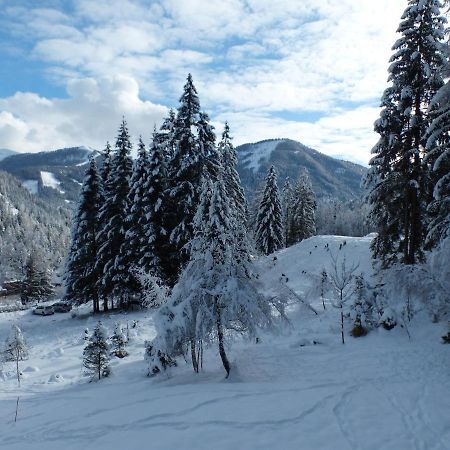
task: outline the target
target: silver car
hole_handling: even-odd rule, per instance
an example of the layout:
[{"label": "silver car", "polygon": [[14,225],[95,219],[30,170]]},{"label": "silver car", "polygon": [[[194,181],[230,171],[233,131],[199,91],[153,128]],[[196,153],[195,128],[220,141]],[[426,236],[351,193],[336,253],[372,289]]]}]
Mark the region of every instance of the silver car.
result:
[{"label": "silver car", "polygon": [[55,312],[52,306],[40,306],[42,305],[38,306],[33,310],[33,314],[47,316],[47,315],[51,315]]}]

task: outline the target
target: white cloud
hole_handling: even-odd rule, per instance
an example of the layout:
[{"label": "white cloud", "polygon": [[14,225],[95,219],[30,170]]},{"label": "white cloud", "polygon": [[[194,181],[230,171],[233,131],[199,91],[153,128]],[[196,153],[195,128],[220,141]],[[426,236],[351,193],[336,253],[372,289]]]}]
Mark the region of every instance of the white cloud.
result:
[{"label": "white cloud", "polygon": [[134,79],[122,76],[97,80],[90,78],[71,80],[68,85],[69,99],[46,99],[35,94],[18,92],[13,96],[0,100],[0,147],[16,149],[22,151],[37,151],[84,144],[97,148],[103,148],[106,141],[115,139],[121,116],[125,115],[131,132],[136,141],[138,134],[142,134],[145,139],[149,140],[155,123],[159,124],[168,111],[165,107],[140,98],[138,85]]},{"label": "white cloud", "polygon": [[[0,109],[32,130],[40,123],[39,142],[67,145],[78,137],[88,144],[94,140],[88,121],[86,130],[78,126],[83,124],[81,117],[90,116],[94,121],[100,111],[110,124],[126,111],[131,126],[139,131],[148,114],[164,110],[151,102],[175,106],[187,72],[192,72],[204,107],[218,120],[228,117],[240,142],[277,136],[294,138],[330,154],[346,154],[355,159],[365,161],[374,139],[372,124],[378,114],[376,106],[386,83],[388,60],[401,13],[405,6],[404,0],[278,0],[208,0],[171,0],[148,2],[133,0],[77,0],[71,13],[48,8],[10,8],[11,28],[17,36],[31,36],[33,57],[47,64],[48,75],[67,87],[68,99],[51,99],[49,110],[53,121],[47,128],[45,118],[22,114],[30,108],[12,100],[15,96],[0,101]],[[11,139],[0,136],[0,147],[38,149],[38,142],[27,142],[30,134],[21,129],[20,147],[8,143]],[[288,111],[289,117],[310,112],[321,113],[321,119],[311,123],[283,120]],[[118,90],[110,89],[112,79],[125,80]],[[17,97],[32,103],[43,98],[31,95]],[[100,124],[99,130],[110,133],[111,126]],[[70,125],[75,118],[78,130],[74,135]],[[0,118],[0,125],[11,127],[5,118]],[[67,126],[59,125],[55,131],[54,122],[64,122]]]}]

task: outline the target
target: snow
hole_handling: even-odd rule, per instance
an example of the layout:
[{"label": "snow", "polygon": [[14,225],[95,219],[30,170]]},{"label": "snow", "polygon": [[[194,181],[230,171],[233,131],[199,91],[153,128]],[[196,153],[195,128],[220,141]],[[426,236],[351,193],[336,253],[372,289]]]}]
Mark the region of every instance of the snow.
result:
[{"label": "snow", "polygon": [[61,183],[52,172],[40,171],[43,186],[52,188],[58,191],[59,193],[64,194],[64,191],[60,190],[59,187]]},{"label": "snow", "polygon": [[22,182],[22,185],[32,194],[37,194],[38,192],[38,181],[36,180],[26,180]]},{"label": "snow", "polygon": [[[450,345],[441,345],[440,338],[446,331],[446,324],[432,324],[425,316],[416,316],[410,327],[411,341],[404,329],[397,327],[390,331],[378,329],[357,340],[347,335],[345,346],[340,343],[338,311],[327,302],[325,312],[319,299],[312,302],[319,315],[306,308],[293,305],[289,313],[290,324],[275,334],[263,333],[258,344],[237,340],[228,351],[232,364],[231,378],[226,380],[215,349],[205,352],[205,371],[197,375],[183,362],[168,375],[147,379],[143,359],[144,341],[155,336],[151,311],[103,314],[99,317],[111,336],[116,322],[130,325],[136,320],[127,358],[112,360],[112,377],[91,384],[82,376],[81,363],[85,327],[92,333],[98,318],[85,314],[87,307],[81,307],[78,318],[71,318],[70,313],[44,317],[32,315],[30,310],[0,314],[0,342],[4,341],[13,323],[20,325],[30,347],[30,359],[21,363],[23,378],[20,390],[11,374],[0,377],[0,448],[5,450],[140,449],[145,448],[214,450],[228,449],[377,449],[449,449],[450,435],[448,386],[450,381]],[[360,265],[358,270],[370,276],[371,267],[369,247],[372,237],[354,238],[335,236],[317,236],[257,261],[262,280],[268,291],[288,276],[288,286],[301,295],[308,291],[311,276],[330,266],[330,252]],[[20,398],[17,424],[13,421],[18,394]]]},{"label": "snow", "polygon": [[250,169],[255,172],[258,172],[262,162],[267,162],[269,159],[272,153],[281,141],[279,140],[268,140],[270,141],[265,141],[254,144],[251,145],[248,150],[240,152],[238,155],[248,169]]}]

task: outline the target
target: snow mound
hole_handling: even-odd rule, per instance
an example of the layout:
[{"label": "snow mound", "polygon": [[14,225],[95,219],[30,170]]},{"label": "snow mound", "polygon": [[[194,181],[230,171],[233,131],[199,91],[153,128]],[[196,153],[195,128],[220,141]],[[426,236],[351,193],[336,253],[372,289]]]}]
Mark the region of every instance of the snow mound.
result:
[{"label": "snow mound", "polygon": [[27,373],[32,373],[39,372],[40,369],[38,367],[32,366],[28,366],[22,370],[22,372]]},{"label": "snow mound", "polygon": [[52,375],[51,375],[48,381],[50,383],[61,383],[65,381],[62,375],[61,375],[57,373]]}]

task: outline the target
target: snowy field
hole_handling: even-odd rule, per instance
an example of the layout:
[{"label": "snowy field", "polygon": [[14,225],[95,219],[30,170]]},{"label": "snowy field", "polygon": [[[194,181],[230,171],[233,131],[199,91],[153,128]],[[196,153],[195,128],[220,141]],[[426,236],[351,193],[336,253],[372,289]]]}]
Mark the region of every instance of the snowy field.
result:
[{"label": "snowy field", "polygon": [[[0,381],[0,450],[123,449],[287,449],[393,449],[450,449],[450,346],[440,344],[440,337],[446,330],[446,324],[432,324],[424,313],[417,315],[410,326],[411,340],[403,327],[389,331],[379,329],[362,338],[355,339],[347,335],[345,346],[340,343],[339,314],[327,301],[325,312],[318,298],[311,303],[319,315],[301,305],[292,305],[289,315],[290,323],[277,333],[261,335],[260,343],[237,341],[228,350],[233,365],[231,377],[227,381],[215,350],[207,351],[204,372],[197,375],[183,362],[168,375],[150,379],[145,376],[144,341],[154,336],[151,312],[103,315],[101,319],[111,333],[116,322],[137,324],[131,331],[130,357],[112,362],[113,376],[98,383],[88,383],[81,370],[84,329],[92,330],[97,320],[91,316],[73,319],[66,313],[46,317],[33,316],[30,311],[0,314],[0,339],[3,343],[12,323],[18,323],[29,341],[31,357],[21,364],[23,379],[20,390],[12,376],[7,374]],[[297,294],[307,295],[312,274],[318,274],[330,264],[330,251],[360,264],[358,271],[370,275],[369,238],[318,236],[278,253],[259,262],[264,287],[269,293],[283,278]],[[20,395],[18,421],[14,423],[17,395]]]}]

